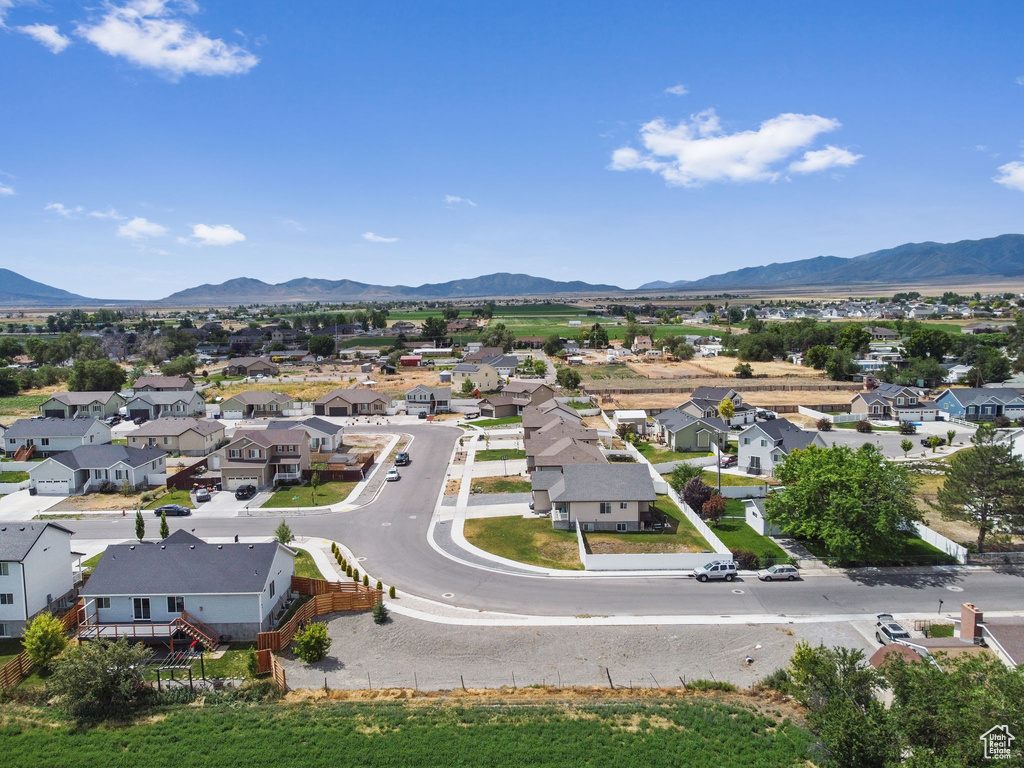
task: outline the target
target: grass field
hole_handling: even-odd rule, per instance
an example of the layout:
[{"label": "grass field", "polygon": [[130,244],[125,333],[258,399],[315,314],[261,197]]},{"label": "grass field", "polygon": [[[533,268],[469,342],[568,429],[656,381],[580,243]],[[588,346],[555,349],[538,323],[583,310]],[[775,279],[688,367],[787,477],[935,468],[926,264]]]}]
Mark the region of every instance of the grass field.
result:
[{"label": "grass field", "polygon": [[492,461],[499,461],[503,459],[511,460],[522,459],[526,459],[526,454],[524,449],[485,449],[483,450],[478,450],[475,455],[475,461],[481,462]]},{"label": "grass field", "polygon": [[311,554],[303,549],[296,549],[296,555],[294,559],[295,569],[295,575],[301,577],[316,579],[320,579],[331,578],[324,574],[317,566]]},{"label": "grass field", "polygon": [[[872,552],[855,561],[840,561],[834,564],[846,567],[862,565],[866,566],[929,565],[941,564],[946,565],[956,565],[956,560],[919,538],[907,534],[896,552]],[[817,557],[826,560],[830,558],[829,552],[822,542],[814,541],[803,541],[804,546]]]},{"label": "grass field", "polygon": [[669,516],[673,521],[672,527],[659,532],[647,533],[587,533],[586,537],[591,550],[595,554],[620,553],[630,554],[651,553],[693,552],[711,551],[711,546],[707,541],[694,527],[667,495],[659,495],[655,506],[658,511]]},{"label": "grass field", "polygon": [[519,478],[486,477],[473,479],[472,486],[475,492],[486,494],[511,493],[527,493],[531,491],[531,482],[525,479]]},{"label": "grass field", "polygon": [[312,489],[309,485],[301,486],[289,486],[276,491],[260,508],[265,509],[285,509],[293,507],[328,506],[339,503],[345,500],[357,484],[356,482],[328,482],[318,486],[316,490],[315,501],[312,495]]},{"label": "grass field", "polygon": [[24,394],[0,398],[0,416],[19,417],[27,417],[38,415],[40,405],[51,397],[51,394],[33,394],[27,395]]},{"label": "grass field", "polygon": [[27,472],[17,471],[11,471],[7,472],[0,472],[0,483],[20,483],[29,480],[29,475]]},{"label": "grass field", "polygon": [[148,510],[153,510],[158,507],[170,504],[175,504],[189,508],[194,510],[195,506],[191,499],[190,493],[186,490],[172,490],[149,503],[144,508]]},{"label": "grass field", "polygon": [[641,442],[636,446],[640,453],[653,464],[665,463],[687,459],[707,457],[713,454],[708,452],[680,452],[661,447],[656,444],[645,442]]},{"label": "grass field", "polygon": [[486,419],[464,422],[468,425],[471,425],[482,428],[519,424],[522,423],[522,416],[509,417],[496,419]]},{"label": "grass field", "polygon": [[127,726],[81,728],[42,708],[9,707],[0,729],[7,765],[73,768],[107,765],[171,768],[198,763],[225,768],[372,766],[434,767],[444,765],[495,768],[509,766],[619,768],[677,768],[682,765],[746,768],[809,765],[814,736],[783,716],[777,706],[765,706],[766,715],[743,706],[747,701],[733,694],[731,707],[726,698],[703,695],[663,701],[605,701],[511,705],[499,701],[428,703],[266,703],[257,706],[208,700],[202,707],[182,706],[161,708]]},{"label": "grass field", "polygon": [[579,559],[576,532],[555,530],[548,519],[527,519],[520,517],[499,517],[465,520],[464,533],[467,540],[475,546],[498,556],[539,567],[574,570],[583,570]]}]

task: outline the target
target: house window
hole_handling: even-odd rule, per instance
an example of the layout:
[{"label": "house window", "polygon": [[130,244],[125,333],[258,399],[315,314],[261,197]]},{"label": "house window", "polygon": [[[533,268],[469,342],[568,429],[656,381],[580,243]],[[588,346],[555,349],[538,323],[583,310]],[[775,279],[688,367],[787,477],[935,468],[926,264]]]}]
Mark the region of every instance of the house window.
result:
[{"label": "house window", "polygon": [[623,522],[621,522],[616,524],[616,531],[619,532],[626,532],[627,530],[627,524]]},{"label": "house window", "polygon": [[236,458],[234,459],[240,458],[240,451],[237,449],[233,449],[229,450],[229,458]]},{"label": "house window", "polygon": [[743,444],[745,445],[749,445],[750,441],[750,438],[745,437],[743,440]]},{"label": "house window", "polygon": [[761,439],[760,442],[761,447],[767,447],[767,440],[763,439]]},{"label": "house window", "polygon": [[163,440],[163,444],[166,445],[170,445],[171,443],[171,438],[169,437],[164,437]]},{"label": "house window", "polygon": [[14,605],[14,593],[0,593],[0,605]]},{"label": "house window", "polygon": [[50,444],[50,439],[48,438],[41,438],[40,442],[42,446],[49,446]]},{"label": "house window", "polygon": [[620,502],[619,505],[620,510],[624,510],[628,509],[628,503],[626,502]]},{"label": "house window", "polygon": [[98,609],[110,609],[110,597],[97,597],[96,600],[96,605]]},{"label": "house window", "polygon": [[908,402],[912,405],[917,403],[919,398],[915,397],[910,397]]},{"label": "house window", "polygon": [[0,562],[0,576],[9,576],[9,563],[5,562]]},{"label": "house window", "polygon": [[253,459],[257,459],[261,457],[261,452],[258,450],[250,449],[248,453],[249,454],[249,458]]},{"label": "house window", "polygon": [[898,397],[897,400],[897,405],[901,406],[904,405],[904,398],[902,397]]},{"label": "house window", "polygon": [[593,532],[594,530],[594,524],[592,523],[584,523],[583,526],[583,530],[586,532]]},{"label": "house window", "polygon": [[99,412],[103,409],[102,408],[101,406],[97,404],[93,404],[90,409],[94,412]]},{"label": "house window", "polygon": [[184,599],[180,596],[167,596],[167,613],[176,613],[181,614],[184,610]]},{"label": "house window", "polygon": [[877,414],[880,412],[880,408],[878,405],[874,405],[871,410],[872,414]]},{"label": "house window", "polygon": [[0,636],[5,638],[10,637],[9,629],[7,623],[0,623]]},{"label": "house window", "polygon": [[600,514],[611,514],[612,511],[610,502],[600,502]]},{"label": "house window", "polygon": [[93,479],[103,479],[104,475],[104,470],[97,469],[92,470],[92,475]]},{"label": "house window", "polygon": [[271,580],[270,584],[269,593],[270,597],[274,597],[275,593],[275,582]]},{"label": "house window", "polygon": [[150,606],[150,602],[149,598],[133,598],[133,614],[136,621],[147,621],[151,619]]}]

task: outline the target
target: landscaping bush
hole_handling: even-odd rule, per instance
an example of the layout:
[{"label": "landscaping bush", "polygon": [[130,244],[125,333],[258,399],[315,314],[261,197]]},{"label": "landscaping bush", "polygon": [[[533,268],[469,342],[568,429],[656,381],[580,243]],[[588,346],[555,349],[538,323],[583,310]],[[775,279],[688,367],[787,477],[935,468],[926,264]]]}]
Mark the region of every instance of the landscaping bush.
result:
[{"label": "landscaping bush", "polygon": [[693,510],[698,513],[702,510],[704,505],[712,497],[712,490],[699,476],[687,482],[683,489],[682,496],[684,502]]},{"label": "landscaping bush", "polygon": [[703,504],[701,511],[702,518],[708,522],[715,523],[721,519],[725,511],[726,505],[725,498],[715,492],[710,499]]},{"label": "landscaping bush", "polygon": [[368,575],[364,574],[362,582],[364,587],[368,587],[369,586],[369,582]]},{"label": "landscaping bush", "polygon": [[249,677],[252,678],[256,677],[259,673],[259,665],[258,656],[256,650],[252,648],[250,648],[247,654],[246,661],[246,670]]},{"label": "landscaping bush", "polygon": [[688,464],[678,464],[673,468],[668,481],[670,486],[678,493],[682,493],[686,485],[693,479],[701,477],[703,471],[701,467]]},{"label": "landscaping bush", "polygon": [[113,642],[101,639],[68,648],[53,662],[53,674],[50,682],[51,692],[59,697],[63,706],[78,717],[117,717],[126,715],[148,690],[143,680],[152,651],[143,644],[130,644],[124,636]]},{"label": "landscaping bush", "polygon": [[763,678],[758,682],[757,687],[773,690],[783,693],[792,693],[793,687],[790,676],[787,669],[783,667],[778,669],[772,673]]},{"label": "landscaping bush", "polygon": [[816,422],[816,426],[819,431],[827,432],[832,431],[833,427],[833,422],[829,419],[825,418],[821,418]]},{"label": "landscaping bush", "polygon": [[383,588],[382,582],[379,579],[376,583],[376,589],[380,592]]},{"label": "landscaping bush", "polygon": [[1003,428],[1010,427],[1012,423],[1008,417],[1004,415],[997,415],[993,420],[993,426],[997,428]]},{"label": "landscaping bush", "polygon": [[379,600],[372,610],[372,616],[375,623],[379,625],[384,624],[389,619],[389,612],[383,600]]},{"label": "landscaping bush", "polygon": [[899,433],[902,435],[913,435],[917,433],[917,427],[915,424],[908,422],[900,422],[899,427]]},{"label": "landscaping bush", "polygon": [[954,636],[954,624],[932,624],[928,633],[928,636],[932,638],[950,638]]},{"label": "landscaping bush", "polygon": [[119,492],[119,486],[111,481],[107,480],[102,483],[97,491],[102,494],[111,494]]},{"label": "landscaping bush", "polygon": [[352,575],[353,581],[358,582],[360,577],[359,571],[356,567],[356,569],[353,569]]},{"label": "landscaping bush", "polygon": [[857,421],[856,428],[857,433],[871,433],[873,430],[873,426],[870,421],[866,420]]},{"label": "landscaping bush", "polygon": [[392,585],[389,589],[389,597],[393,599],[397,598],[396,597],[396,587]]},{"label": "landscaping bush", "polygon": [[61,621],[48,612],[44,612],[37,615],[27,626],[24,631],[22,641],[25,650],[34,663],[40,666],[44,672],[48,672],[52,661],[66,648],[68,641]]},{"label": "landscaping bush", "polygon": [[331,639],[328,635],[326,622],[312,622],[295,634],[293,645],[296,656],[305,663],[314,663],[326,657],[332,643]]},{"label": "landscaping bush", "polygon": [[346,576],[351,577],[353,573],[353,570],[351,565],[347,565],[346,564],[345,569]]},{"label": "landscaping bush", "polygon": [[731,549],[732,554],[736,563],[738,569],[745,570],[757,570],[760,566],[760,560],[758,554],[752,551],[743,549]]}]

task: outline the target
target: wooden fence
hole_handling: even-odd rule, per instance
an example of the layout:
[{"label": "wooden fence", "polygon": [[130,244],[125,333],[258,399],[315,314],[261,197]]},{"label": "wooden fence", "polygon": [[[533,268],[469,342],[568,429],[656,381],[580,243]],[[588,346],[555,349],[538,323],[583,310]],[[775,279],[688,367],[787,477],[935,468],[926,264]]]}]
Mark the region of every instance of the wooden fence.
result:
[{"label": "wooden fence", "polygon": [[289,620],[277,630],[259,633],[257,639],[257,650],[279,651],[288,646],[300,626],[321,615],[342,611],[362,611],[371,610],[383,597],[382,591],[353,582],[337,582],[301,577],[292,577],[292,591],[312,596],[311,600],[302,605]]},{"label": "wooden fence", "polygon": [[[23,652],[0,668],[0,690],[10,689],[19,684],[21,680],[31,672],[36,665],[26,652]],[[79,618],[79,606],[76,606],[63,615],[60,619],[65,632],[69,634],[77,630]]]},{"label": "wooden fence", "polygon": [[302,474],[304,480],[308,481],[315,472],[319,475],[320,482],[331,482],[335,481],[348,482],[363,480],[374,463],[375,458],[373,453],[363,453],[358,455],[357,463],[351,464],[328,464],[331,454],[314,453],[311,460],[311,464],[326,464],[328,469],[303,470]]},{"label": "wooden fence", "polygon": [[[190,467],[167,477],[166,485],[169,490],[191,490],[194,483],[204,484],[204,475],[199,472],[201,468],[204,474],[208,467],[208,459],[204,459]],[[210,485],[219,481],[219,476],[212,478]]]},{"label": "wooden fence", "polygon": [[283,690],[287,690],[286,674],[284,668],[271,650],[261,650],[257,651],[258,667],[258,673],[271,673],[272,678],[276,685]]}]

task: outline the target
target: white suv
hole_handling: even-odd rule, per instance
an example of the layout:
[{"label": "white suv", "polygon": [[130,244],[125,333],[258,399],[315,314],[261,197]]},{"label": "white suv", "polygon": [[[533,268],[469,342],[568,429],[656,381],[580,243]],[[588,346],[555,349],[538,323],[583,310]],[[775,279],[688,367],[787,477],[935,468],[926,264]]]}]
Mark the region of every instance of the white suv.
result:
[{"label": "white suv", "polygon": [[737,572],[737,567],[734,561],[712,561],[701,567],[693,569],[693,575],[699,582],[705,582],[711,579],[721,579],[731,582],[736,578]]}]

